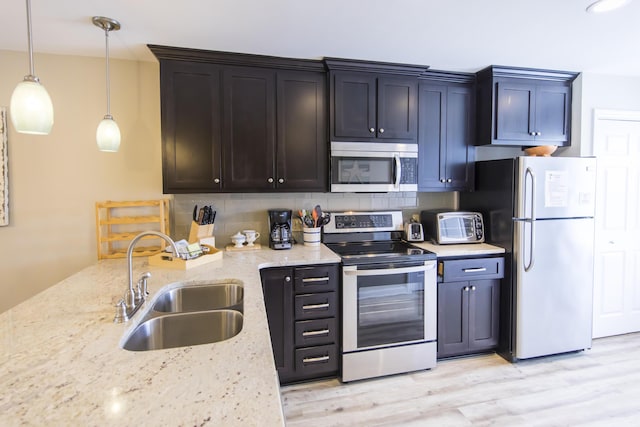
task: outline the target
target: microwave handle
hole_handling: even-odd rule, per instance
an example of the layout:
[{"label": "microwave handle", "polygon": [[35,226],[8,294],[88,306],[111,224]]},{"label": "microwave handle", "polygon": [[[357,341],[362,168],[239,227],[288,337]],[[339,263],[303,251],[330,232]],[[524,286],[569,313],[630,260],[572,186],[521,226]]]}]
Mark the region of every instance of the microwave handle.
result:
[{"label": "microwave handle", "polygon": [[398,189],[400,184],[401,172],[401,163],[400,158],[398,154],[394,154],[395,166],[396,175],[395,177],[394,188]]}]

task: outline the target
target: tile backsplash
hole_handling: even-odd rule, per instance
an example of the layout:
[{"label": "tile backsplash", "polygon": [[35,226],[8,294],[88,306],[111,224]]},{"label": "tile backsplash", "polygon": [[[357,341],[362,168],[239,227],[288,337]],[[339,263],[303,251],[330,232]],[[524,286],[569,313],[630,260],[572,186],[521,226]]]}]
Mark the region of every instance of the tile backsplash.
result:
[{"label": "tile backsplash", "polygon": [[[454,208],[457,204],[457,192],[429,193],[403,192],[400,193],[379,193],[371,194],[349,193],[259,193],[237,194],[177,194],[173,196],[171,234],[176,240],[188,238],[194,205],[202,206],[211,205],[217,212],[214,230],[217,247],[221,249],[231,242],[230,236],[241,230],[254,229],[261,233],[259,244],[268,245],[268,228],[267,209],[292,209],[295,219],[298,209],[310,209],[319,204],[324,211],[363,210],[402,210],[404,218],[407,222],[412,215],[424,209],[443,208]],[[294,238],[301,228],[300,221],[293,219]]]}]

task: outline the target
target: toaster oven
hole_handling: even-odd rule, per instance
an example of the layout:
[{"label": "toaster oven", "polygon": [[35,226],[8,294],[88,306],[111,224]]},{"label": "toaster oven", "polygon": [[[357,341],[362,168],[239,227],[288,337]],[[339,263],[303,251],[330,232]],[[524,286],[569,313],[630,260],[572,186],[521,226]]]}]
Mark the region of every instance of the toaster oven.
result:
[{"label": "toaster oven", "polygon": [[423,227],[426,239],[431,240],[438,244],[450,244],[481,243],[485,241],[485,234],[483,218],[481,213],[477,212],[440,210],[426,210],[421,212],[420,217]]}]

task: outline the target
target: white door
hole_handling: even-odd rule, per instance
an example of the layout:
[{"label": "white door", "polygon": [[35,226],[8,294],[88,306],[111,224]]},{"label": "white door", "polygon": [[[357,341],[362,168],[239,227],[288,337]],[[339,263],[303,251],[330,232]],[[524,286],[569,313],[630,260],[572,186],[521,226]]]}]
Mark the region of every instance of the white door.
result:
[{"label": "white door", "polygon": [[594,305],[593,338],[640,331],[640,136],[640,113],[604,112],[599,115],[597,110],[594,126],[594,152],[598,161],[596,205],[594,275]]}]

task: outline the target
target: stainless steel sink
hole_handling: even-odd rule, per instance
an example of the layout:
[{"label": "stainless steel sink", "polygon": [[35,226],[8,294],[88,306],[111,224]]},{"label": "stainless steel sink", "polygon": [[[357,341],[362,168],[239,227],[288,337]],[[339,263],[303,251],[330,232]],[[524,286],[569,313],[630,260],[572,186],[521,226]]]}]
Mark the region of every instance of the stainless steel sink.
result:
[{"label": "stainless steel sink", "polygon": [[229,339],[237,335],[243,328],[243,314],[235,310],[214,310],[207,311],[168,314],[151,318],[138,325],[124,343],[123,348],[132,351],[142,351],[173,348],[219,342]]},{"label": "stainless steel sink", "polygon": [[188,285],[168,290],[159,295],[152,307],[153,311],[165,313],[188,312],[221,309],[231,309],[243,312],[243,287],[237,283],[205,283]]}]

